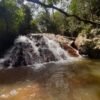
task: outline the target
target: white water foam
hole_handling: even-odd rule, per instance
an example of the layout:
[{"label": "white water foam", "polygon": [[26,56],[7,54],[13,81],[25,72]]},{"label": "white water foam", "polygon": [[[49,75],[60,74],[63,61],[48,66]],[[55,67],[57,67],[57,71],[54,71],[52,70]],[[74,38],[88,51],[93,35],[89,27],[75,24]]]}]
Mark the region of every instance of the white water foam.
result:
[{"label": "white water foam", "polygon": [[[49,63],[58,63],[71,62],[76,60],[80,57],[76,58],[72,57],[68,54],[67,50],[66,52],[63,48],[62,49],[59,43],[53,40],[48,38],[47,36],[43,35],[38,35],[34,34],[36,35],[31,35],[30,37],[26,36],[20,36],[15,40],[14,45],[10,51],[9,49],[9,51],[4,58],[0,60],[0,64],[2,64],[6,59],[10,60],[9,68],[12,68],[17,61],[18,59],[20,62],[20,59],[18,58],[20,50],[21,48],[21,52],[24,54],[22,55],[25,60],[26,65],[29,66],[37,66],[36,69],[38,69],[42,66]],[[1,70],[3,68],[1,67],[0,67]],[[42,52],[40,51],[41,49],[42,51]],[[42,53],[42,57],[41,55]],[[52,60],[53,59],[55,60]],[[47,60],[49,61],[46,61]]]}]

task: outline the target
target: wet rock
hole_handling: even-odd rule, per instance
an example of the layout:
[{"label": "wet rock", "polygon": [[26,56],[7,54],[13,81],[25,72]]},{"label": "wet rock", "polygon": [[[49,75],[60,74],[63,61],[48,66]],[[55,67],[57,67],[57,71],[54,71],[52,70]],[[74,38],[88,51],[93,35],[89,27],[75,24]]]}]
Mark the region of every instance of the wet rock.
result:
[{"label": "wet rock", "polygon": [[62,47],[62,49],[63,47],[65,51],[66,50],[70,56],[77,57],[81,56],[80,55],[78,51],[79,50],[77,50],[70,46],[65,43],[65,45],[63,42]]},{"label": "wet rock", "polygon": [[15,41],[14,45],[11,50],[6,54],[8,55],[4,57],[8,58],[4,61],[4,66],[12,66],[16,67],[21,66],[26,66],[35,64],[48,62],[55,61],[66,60],[71,57],[78,57],[79,55],[78,51],[69,45],[73,42],[63,36],[51,34],[29,34],[26,36],[19,36]]},{"label": "wet rock", "polygon": [[78,48],[75,43],[75,42],[74,40],[71,44],[71,48],[72,47],[77,50],[78,50]]}]

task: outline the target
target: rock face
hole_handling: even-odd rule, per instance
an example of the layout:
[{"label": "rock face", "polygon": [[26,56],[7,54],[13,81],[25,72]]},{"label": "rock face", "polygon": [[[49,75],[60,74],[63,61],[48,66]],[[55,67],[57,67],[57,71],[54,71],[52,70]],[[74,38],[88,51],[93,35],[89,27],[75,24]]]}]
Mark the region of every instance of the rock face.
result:
[{"label": "rock face", "polygon": [[88,33],[80,33],[78,37],[76,39],[75,43],[78,48],[80,53],[82,54],[86,54],[87,55],[91,58],[95,58],[100,59],[100,29],[93,29]]},{"label": "rock face", "polygon": [[87,53],[90,58],[95,58],[100,59],[100,38],[93,38],[91,41],[87,41],[86,44],[87,49]]},{"label": "rock face", "polygon": [[72,47],[70,46],[65,43],[64,43],[60,45],[62,46],[62,48],[68,52],[70,56],[79,57],[80,56],[78,51]]},{"label": "rock face", "polygon": [[3,64],[5,65],[3,66],[15,66],[13,67],[22,66],[32,65],[34,64],[43,63],[47,62],[54,61],[66,60],[72,57],[78,57],[79,55],[79,53],[75,49],[68,45],[70,44],[65,37],[57,35],[51,34],[30,34],[26,36],[19,36],[15,41],[14,45],[11,49],[7,54],[5,57],[6,59]]}]

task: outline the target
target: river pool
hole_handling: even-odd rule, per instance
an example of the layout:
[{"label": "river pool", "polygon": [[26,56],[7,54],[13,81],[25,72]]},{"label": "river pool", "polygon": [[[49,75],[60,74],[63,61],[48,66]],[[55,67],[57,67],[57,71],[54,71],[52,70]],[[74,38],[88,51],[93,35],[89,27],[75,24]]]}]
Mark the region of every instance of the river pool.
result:
[{"label": "river pool", "polygon": [[39,64],[36,68],[28,67],[20,67],[8,69],[4,69],[0,70],[0,100],[100,100],[100,60],[80,59],[82,60],[79,60],[67,63],[53,63],[45,64],[44,66],[40,67]]}]

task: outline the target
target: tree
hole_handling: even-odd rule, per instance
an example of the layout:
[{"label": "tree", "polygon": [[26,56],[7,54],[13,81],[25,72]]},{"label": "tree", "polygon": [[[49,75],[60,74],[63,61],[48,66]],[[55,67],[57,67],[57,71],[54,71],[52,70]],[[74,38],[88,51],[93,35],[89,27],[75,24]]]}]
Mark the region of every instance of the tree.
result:
[{"label": "tree", "polygon": [[28,34],[30,32],[31,28],[31,22],[32,18],[31,11],[29,7],[25,5],[22,6],[24,14],[24,19],[20,25],[19,32],[21,34]]},{"label": "tree", "polygon": [[56,31],[55,24],[52,19],[51,16],[50,14],[49,16],[49,13],[47,9],[43,10],[39,15],[38,13],[38,17],[34,19],[38,21],[37,22],[38,28],[40,32],[46,32],[49,33],[47,32],[52,33],[52,32],[55,33],[56,32],[55,29]]},{"label": "tree", "polygon": [[[21,25],[26,19],[26,17],[25,13],[26,13],[22,7],[19,7],[16,1],[17,0],[2,0],[0,3],[0,53],[1,55],[3,51],[4,52],[7,48],[9,48],[13,42],[15,38],[15,37],[19,35],[19,29]],[[25,22],[28,23],[28,22],[29,21]]]},{"label": "tree", "polygon": [[14,33],[18,33],[18,30],[19,26],[23,20],[24,18],[24,13],[22,8],[18,8],[16,4],[16,0],[11,1],[13,0],[2,0],[0,3],[0,10],[1,14],[0,12],[1,19],[2,17],[5,22],[5,33],[9,33],[9,32],[13,33],[14,31]]},{"label": "tree", "polygon": [[91,20],[96,22],[97,19],[99,22],[98,18],[94,17],[97,16],[100,14],[100,9],[99,11],[100,7],[100,0],[72,0],[71,2],[70,9],[72,14],[75,14],[85,19]]},{"label": "tree", "polygon": [[60,12],[66,16],[67,17],[73,17],[80,21],[84,21],[82,22],[87,23],[94,25],[95,26],[100,26],[100,23],[95,22],[87,19],[82,18],[74,14],[70,14],[57,7],[52,4],[46,4],[38,0],[26,0],[34,3],[35,3],[42,6],[46,8],[51,8],[56,10]]}]

